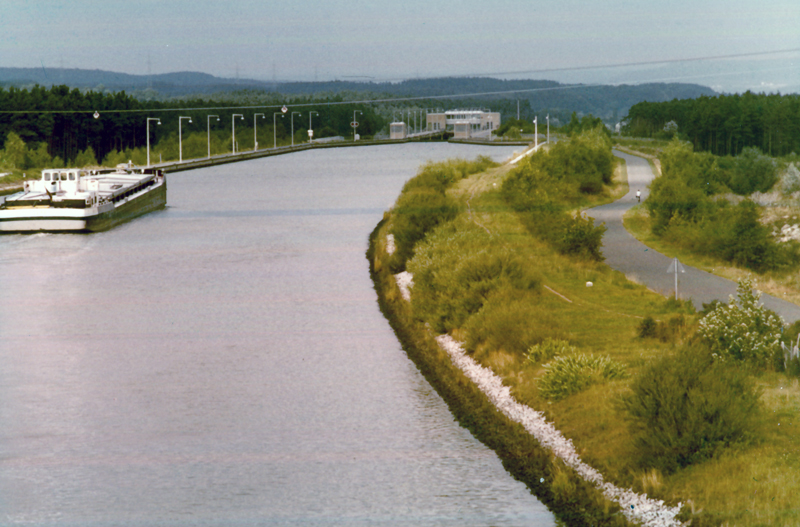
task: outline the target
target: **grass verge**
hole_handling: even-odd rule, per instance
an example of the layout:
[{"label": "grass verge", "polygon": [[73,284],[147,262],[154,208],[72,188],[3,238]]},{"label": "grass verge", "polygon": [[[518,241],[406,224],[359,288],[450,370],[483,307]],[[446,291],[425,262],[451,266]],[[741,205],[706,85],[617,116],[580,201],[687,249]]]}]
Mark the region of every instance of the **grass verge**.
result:
[{"label": "grass verge", "polygon": [[[762,411],[754,435],[760,440],[728,447],[708,460],[665,474],[641,464],[635,455],[628,424],[618,402],[634,380],[652,363],[672,354],[692,336],[698,316],[684,303],[670,301],[632,282],[603,264],[564,256],[531,235],[497,192],[508,170],[497,168],[462,179],[446,192],[455,200],[471,205],[455,221],[476,223],[488,236],[492,255],[496,246],[526,264],[526,275],[537,277],[539,288],[516,293],[505,286],[489,295],[483,304],[472,309],[468,320],[449,332],[457,339],[467,342],[473,358],[499,375],[519,401],[541,412],[573,443],[584,461],[603,473],[607,480],[673,504],[686,503],[683,519],[692,521],[692,525],[800,525],[800,510],[793,498],[800,495],[800,482],[792,476],[800,465],[800,437],[797,421],[800,410],[800,387],[797,380],[780,373],[760,373],[754,378],[761,390]],[[609,502],[545,450],[519,426],[503,417],[439,349],[424,321],[398,293],[385,251],[385,240],[392,213],[388,213],[370,236],[369,262],[381,309],[410,357],[449,406],[457,420],[499,455],[508,471],[523,482],[568,525],[617,525],[626,522]],[[525,347],[549,338],[563,339],[581,352],[608,358],[623,366],[628,376],[602,380],[559,400],[548,399],[538,388],[547,368],[526,358]],[[639,327],[648,315],[669,329],[655,338],[639,338]]]}]

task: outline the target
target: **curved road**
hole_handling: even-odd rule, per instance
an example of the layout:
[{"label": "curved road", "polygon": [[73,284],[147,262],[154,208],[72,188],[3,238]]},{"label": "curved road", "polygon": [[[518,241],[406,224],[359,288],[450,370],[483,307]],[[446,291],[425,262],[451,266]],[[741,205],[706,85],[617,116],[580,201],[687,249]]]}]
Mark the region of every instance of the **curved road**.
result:
[{"label": "curved road", "polygon": [[[597,223],[604,222],[608,229],[604,236],[603,254],[609,266],[620,271],[630,278],[666,296],[674,295],[674,273],[666,273],[673,259],[646,247],[624,229],[622,219],[624,213],[636,203],[636,191],[641,189],[643,201],[649,193],[648,187],[654,176],[649,163],[642,158],[614,151],[615,155],[625,160],[627,164],[629,191],[625,196],[615,202],[586,211],[589,216],[595,218]],[[679,274],[678,294],[680,298],[690,298],[697,309],[702,309],[702,304],[716,299],[727,303],[730,295],[735,295],[737,283],[685,265],[685,273]],[[790,323],[800,319],[800,306],[790,303],[763,293],[761,300],[765,306],[781,315],[786,322]]]}]

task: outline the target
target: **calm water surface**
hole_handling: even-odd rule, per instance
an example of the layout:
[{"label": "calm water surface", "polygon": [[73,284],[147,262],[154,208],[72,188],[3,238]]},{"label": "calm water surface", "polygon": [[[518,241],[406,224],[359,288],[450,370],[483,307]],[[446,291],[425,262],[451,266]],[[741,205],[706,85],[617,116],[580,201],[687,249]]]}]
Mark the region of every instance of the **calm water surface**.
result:
[{"label": "calm water surface", "polygon": [[513,149],[435,144],[319,150],[170,175],[168,208],[101,234],[6,236],[0,238],[0,525],[86,526],[281,525],[554,526],[553,516],[522,486],[505,472],[496,456],[455,423],[447,408],[407,358],[378,309],[364,256],[368,235],[423,161],[488,154],[502,161]]}]

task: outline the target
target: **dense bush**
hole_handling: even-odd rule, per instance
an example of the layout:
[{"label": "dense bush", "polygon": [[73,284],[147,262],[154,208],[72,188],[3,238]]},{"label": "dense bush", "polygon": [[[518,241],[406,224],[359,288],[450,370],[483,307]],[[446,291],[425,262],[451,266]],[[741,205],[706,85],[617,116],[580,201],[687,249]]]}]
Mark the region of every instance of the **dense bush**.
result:
[{"label": "dense bush", "polygon": [[579,392],[594,384],[602,383],[606,380],[624,378],[626,374],[624,366],[605,356],[596,356],[581,354],[565,354],[557,357],[544,366],[546,372],[538,382],[539,393],[547,399],[558,400]]},{"label": "dense bush", "polygon": [[442,333],[461,326],[468,317],[480,310],[491,292],[503,287],[509,287],[525,290],[535,289],[539,283],[539,278],[531,273],[525,263],[482,229],[467,219],[446,224],[433,231],[415,249],[415,257],[408,262],[408,269],[414,276],[412,303],[415,313],[427,322],[438,332]]},{"label": "dense bush", "polygon": [[600,247],[604,226],[594,226],[593,221],[580,215],[574,216],[566,212],[576,206],[582,194],[595,194],[604,190],[604,185],[611,182],[613,175],[613,158],[608,138],[599,130],[590,130],[572,137],[570,141],[557,143],[549,152],[540,152],[531,156],[509,175],[502,187],[503,198],[518,212],[527,228],[535,235],[550,242],[563,253],[579,255],[600,261]]},{"label": "dense bush", "polygon": [[479,156],[474,162],[458,159],[436,163],[429,163],[423,166],[415,177],[406,182],[393,210],[393,218],[390,230],[395,239],[396,251],[390,263],[392,272],[397,273],[405,270],[407,261],[413,256],[416,244],[424,238],[427,233],[437,226],[455,218],[458,208],[456,201],[446,195],[446,190],[459,180],[471,174],[481,172],[497,165],[487,156]]},{"label": "dense bush", "polygon": [[565,227],[557,247],[561,253],[582,256],[595,261],[601,261],[604,259],[600,251],[602,244],[602,236],[608,228],[603,224],[594,227],[594,222],[593,218],[577,214],[565,222]]},{"label": "dense bush", "polygon": [[458,207],[455,201],[442,192],[425,188],[418,188],[402,193],[393,209],[392,222],[390,230],[395,239],[396,251],[393,256],[390,265],[393,272],[397,273],[405,270],[407,261],[414,255],[415,247],[425,236],[429,232],[438,225],[452,220],[458,214]]},{"label": "dense bush", "polygon": [[[733,205],[727,200],[712,194],[728,191],[729,187],[743,193],[767,189],[778,180],[774,162],[753,148],[747,148],[737,158],[715,158],[709,153],[694,154],[690,144],[672,141],[661,155],[663,175],[652,182],[650,195],[644,204],[650,215],[652,232],[670,242],[697,253],[711,256],[760,273],[772,270],[783,270],[796,267],[798,247],[792,242],[780,244],[771,235],[768,228],[761,223],[761,208],[749,199]],[[791,176],[786,180],[792,186]]]},{"label": "dense bush", "polygon": [[685,348],[675,356],[665,356],[648,367],[631,385],[631,392],[621,399],[622,407],[627,415],[639,461],[646,467],[653,467],[667,473],[713,456],[720,448],[735,442],[754,438],[756,427],[760,394],[751,378],[740,368],[714,360],[710,353]]},{"label": "dense bush", "polygon": [[714,356],[721,360],[745,361],[763,367],[775,363],[778,357],[782,360],[783,356],[780,344],[784,325],[781,318],[758,302],[760,294],[753,291],[751,280],[743,279],[738,282],[736,299],[731,298],[729,305],[718,304],[715,309],[705,316],[699,323],[698,335],[700,339],[709,349]]},{"label": "dense bush", "polygon": [[485,349],[505,352],[520,358],[524,359],[527,351],[535,344],[541,342],[546,338],[565,338],[568,333],[558,315],[538,298],[539,290],[522,290],[504,286],[490,294],[482,308],[468,319],[464,327],[467,333],[465,347],[470,354]]},{"label": "dense bush", "polygon": [[773,159],[765,155],[756,147],[745,147],[739,155],[734,158],[721,158],[720,168],[729,173],[729,181],[728,185],[735,193],[745,196],[755,192],[768,192],[778,180],[777,165]]}]

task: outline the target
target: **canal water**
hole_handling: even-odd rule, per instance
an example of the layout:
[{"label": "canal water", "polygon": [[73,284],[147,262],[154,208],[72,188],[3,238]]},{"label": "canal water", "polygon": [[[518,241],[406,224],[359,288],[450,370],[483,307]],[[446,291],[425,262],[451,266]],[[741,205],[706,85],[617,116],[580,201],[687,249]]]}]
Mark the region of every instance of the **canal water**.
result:
[{"label": "canal water", "polygon": [[423,161],[487,154],[501,161],[512,154],[512,148],[438,144],[316,150],[169,175],[168,207],[102,234],[0,236],[0,525],[73,526],[552,526],[555,519],[527,489],[504,471],[498,458],[455,423],[443,402],[407,358],[378,308],[365,257],[368,235]]}]

